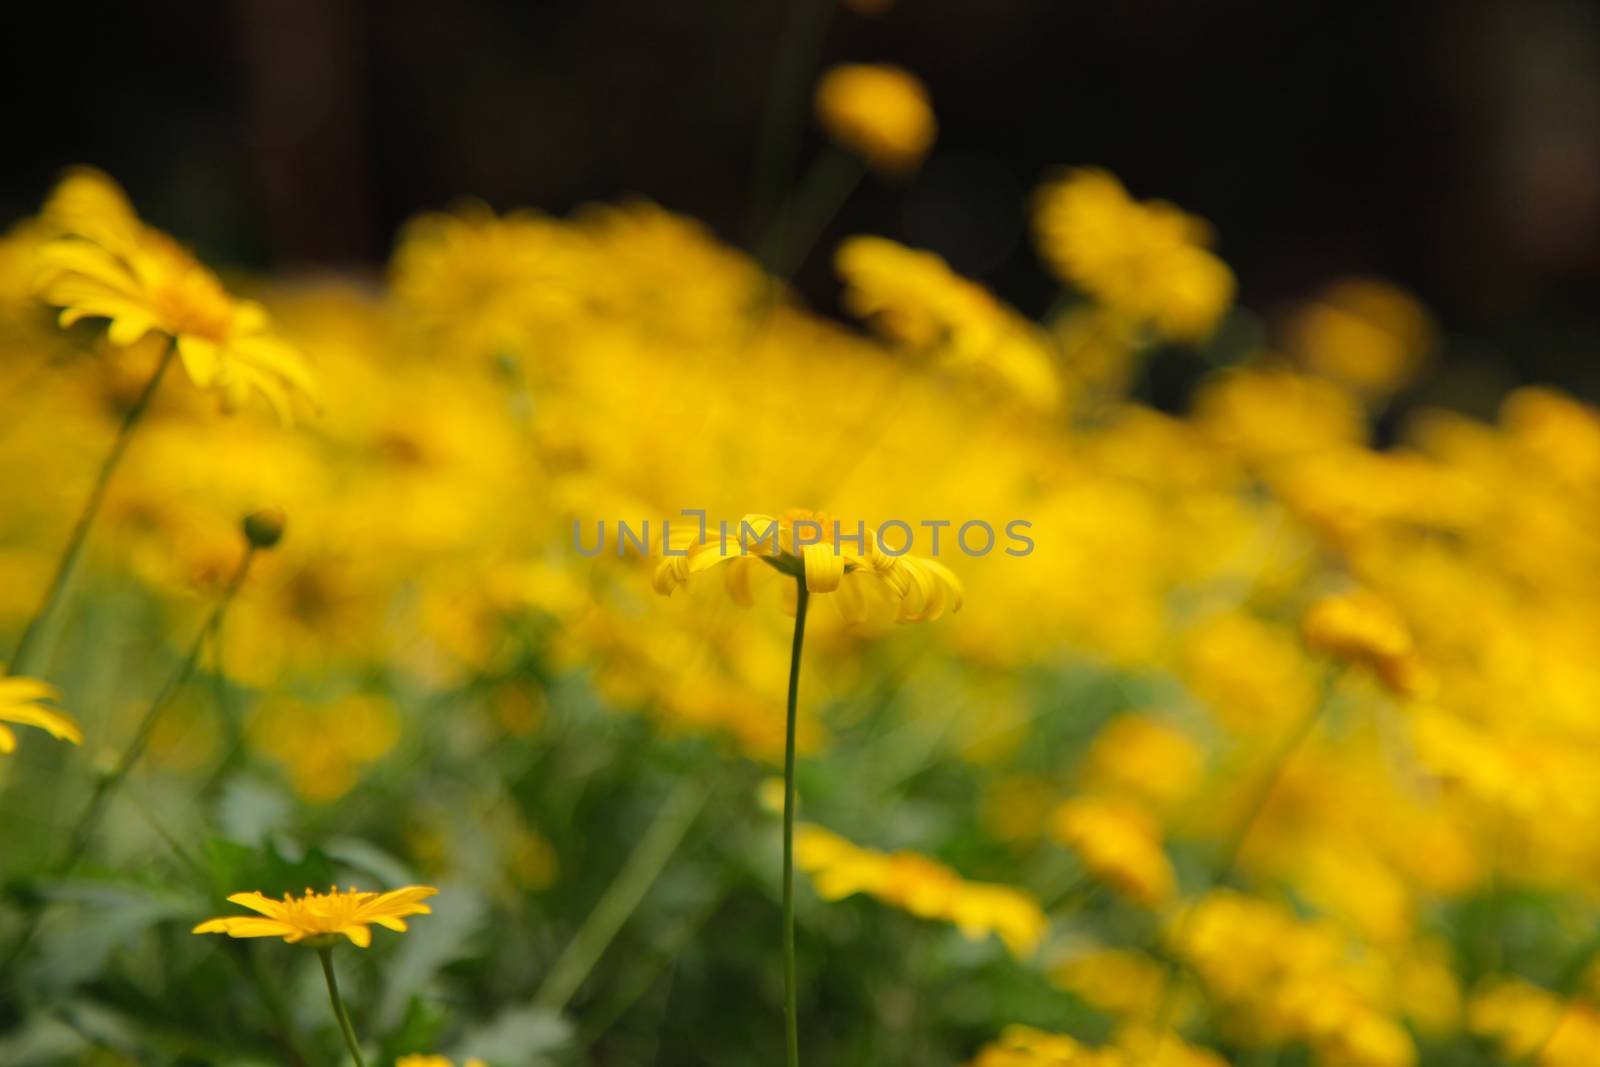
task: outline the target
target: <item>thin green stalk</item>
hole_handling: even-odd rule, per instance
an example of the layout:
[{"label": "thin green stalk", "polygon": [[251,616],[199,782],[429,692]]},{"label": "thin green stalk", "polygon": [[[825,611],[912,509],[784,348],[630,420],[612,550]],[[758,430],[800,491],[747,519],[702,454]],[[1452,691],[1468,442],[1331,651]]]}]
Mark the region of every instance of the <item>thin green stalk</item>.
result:
[{"label": "thin green stalk", "polygon": [[[1225,842],[1215,861],[1208,888],[1220,887],[1230,879],[1252,831],[1277,789],[1290,763],[1326,715],[1339,674],[1335,668],[1325,674],[1313,706],[1287,733],[1272,756],[1242,816]],[[1168,1020],[1177,1003],[1179,981],[1182,962],[1174,953],[1169,959],[1162,993],[1154,1016],[1153,1039],[1158,1047],[1164,1041]],[[1179,921],[1174,940],[1181,943],[1189,912]]]},{"label": "thin green stalk", "polygon": [[711,789],[704,779],[693,778],[682,781],[661,809],[631,855],[550,970],[534,997],[534,1006],[557,1013],[565,1007],[663,869],[699,813]]},{"label": "thin green stalk", "polygon": [[1259,782],[1241,819],[1219,853],[1211,879],[1212,886],[1222,885],[1231,877],[1249,836],[1276,791],[1294,756],[1305,743],[1321,721],[1329,704],[1334,673],[1330,674],[1313,706],[1285,736],[1267,766],[1267,770]]},{"label": "thin green stalk", "polygon": [[339,991],[332,960],[332,953],[330,948],[318,948],[318,953],[328,989],[332,1008],[348,1048],[357,1067],[366,1067],[360,1046]]},{"label": "thin green stalk", "polygon": [[796,959],[794,923],[794,881],[793,846],[796,799],[795,773],[798,682],[809,594],[803,577],[797,577],[797,595],[786,708],[785,788],[783,816],[783,880],[782,895],[786,1041],[788,1067],[799,1067]]},{"label": "thin green stalk", "polygon": [[142,756],[161,716],[192,674],[202,653],[208,634],[216,627],[246,577],[256,550],[252,544],[247,549],[207,619],[197,634],[180,666],[154,698],[141,719],[129,744],[112,770],[99,780],[71,835],[69,848],[61,865],[63,872],[71,869],[81,857],[110,797],[121,785]]},{"label": "thin green stalk", "polygon": [[795,192],[773,224],[763,244],[761,260],[766,263],[775,279],[787,279],[803,264],[824,231],[859,184],[865,172],[864,166],[855,156],[831,144],[821,151],[804,176]]},{"label": "thin green stalk", "polygon": [[15,675],[28,673],[35,645],[49,625],[64,592],[76,570],[87,535],[100,509],[109,484],[131,440],[133,431],[146,411],[176,353],[175,340],[167,348],[150,378],[126,413],[110,450],[102,464],[57,564],[55,572],[40,604],[25,627],[11,658],[8,673]]},{"label": "thin green stalk", "polygon": [[803,135],[805,91],[822,46],[832,5],[831,0],[792,0],[781,33],[763,120],[750,204],[749,237],[754,239],[771,220],[793,168],[793,161]]},{"label": "thin green stalk", "polygon": [[[142,756],[162,714],[181,690],[197,664],[208,633],[217,625],[245,579],[256,551],[255,545],[247,545],[239,564],[195,638],[179,667],[153,699],[139,723],[132,739],[111,771],[97,781],[89,799],[68,837],[68,846],[52,870],[58,876],[70,873],[84,854],[110,797],[121,785]],[[43,909],[35,907],[21,933],[0,964],[0,976],[8,974],[31,942],[39,927]]]}]

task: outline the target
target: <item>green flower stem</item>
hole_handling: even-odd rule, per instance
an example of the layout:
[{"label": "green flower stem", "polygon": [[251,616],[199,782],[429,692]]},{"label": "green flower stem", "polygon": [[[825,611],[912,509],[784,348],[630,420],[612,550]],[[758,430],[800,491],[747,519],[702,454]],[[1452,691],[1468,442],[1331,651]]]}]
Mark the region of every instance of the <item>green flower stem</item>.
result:
[{"label": "green flower stem", "polygon": [[805,130],[807,90],[822,48],[833,5],[829,0],[790,0],[773,64],[751,190],[748,236],[754,240],[771,221],[792,174],[794,161]]},{"label": "green flower stem", "polygon": [[13,675],[28,674],[36,644],[49,626],[64,592],[74,574],[89,531],[99,511],[111,480],[132,438],[133,431],[145,413],[177,351],[175,339],[166,349],[153,373],[132,405],[127,410],[109,453],[103,461],[40,604],[26,626],[11,657],[8,672]]},{"label": "green flower stem", "polygon": [[1339,672],[1330,669],[1325,676],[1316,700],[1310,710],[1289,730],[1272,756],[1241,818],[1219,853],[1211,879],[1212,887],[1223,885],[1231,878],[1244,847],[1254,827],[1275,793],[1294,757],[1312,735],[1325,716]]},{"label": "green flower stem", "polygon": [[782,895],[787,1067],[799,1067],[796,960],[794,925],[794,880],[793,857],[794,819],[796,800],[795,775],[798,680],[809,594],[803,577],[798,577],[796,607],[787,698],[784,807],[783,812],[783,880]]},{"label": "green flower stem", "polygon": [[219,623],[246,577],[256,551],[253,545],[248,544],[240,562],[195,638],[180,666],[154,698],[141,719],[129,744],[112,770],[98,781],[89,802],[73,830],[68,850],[61,864],[62,873],[69,871],[81,857],[110,797],[121,785],[143,754],[161,716],[185,684],[197,665],[208,636]]},{"label": "green flower stem", "polygon": [[855,156],[831,144],[824,147],[804,176],[765,240],[761,258],[775,279],[787,279],[802,265],[827,227],[859,184],[865,172],[864,166]]},{"label": "green flower stem", "polygon": [[[1307,713],[1286,734],[1269,760],[1244,812],[1218,854],[1207,889],[1214,889],[1227,883],[1231,878],[1251,832],[1271,800],[1294,757],[1309,739],[1327,714],[1341,672],[1331,667],[1324,675],[1315,702]],[[1156,1056],[1177,1003],[1183,962],[1174,951],[1168,957],[1162,993],[1154,1015],[1153,1039],[1158,1047],[1149,1054]],[[1180,918],[1173,941],[1181,945],[1190,912]]]},{"label": "green flower stem", "polygon": [[[119,788],[143,754],[162,714],[181,690],[198,662],[208,634],[220,621],[247,575],[257,549],[248,544],[239,564],[195,638],[179,668],[167,681],[146,710],[129,744],[112,770],[98,780],[86,805],[69,835],[67,848],[52,870],[57,876],[69,874],[85,853],[110,797]],[[0,976],[9,975],[39,929],[43,909],[35,907],[16,941],[0,963]]]},{"label": "green flower stem", "polygon": [[699,813],[710,791],[710,785],[701,778],[683,780],[670,796],[625,863],[546,976],[534,998],[535,1006],[556,1013],[564,1008],[663,869]]},{"label": "green flower stem", "polygon": [[348,1048],[357,1067],[366,1067],[360,1046],[339,991],[332,960],[332,952],[330,948],[318,948],[318,952],[329,993],[330,1003]]}]

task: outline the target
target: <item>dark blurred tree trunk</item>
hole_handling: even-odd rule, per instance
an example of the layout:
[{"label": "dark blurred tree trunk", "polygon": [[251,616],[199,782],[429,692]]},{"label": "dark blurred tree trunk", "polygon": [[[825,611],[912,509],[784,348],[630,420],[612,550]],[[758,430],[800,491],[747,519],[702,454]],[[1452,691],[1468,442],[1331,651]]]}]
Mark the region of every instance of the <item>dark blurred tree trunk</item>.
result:
[{"label": "dark blurred tree trunk", "polygon": [[380,253],[374,231],[372,167],[368,141],[363,0],[238,0],[235,4],[245,87],[245,120],[273,249],[281,263],[319,265],[368,261]]}]

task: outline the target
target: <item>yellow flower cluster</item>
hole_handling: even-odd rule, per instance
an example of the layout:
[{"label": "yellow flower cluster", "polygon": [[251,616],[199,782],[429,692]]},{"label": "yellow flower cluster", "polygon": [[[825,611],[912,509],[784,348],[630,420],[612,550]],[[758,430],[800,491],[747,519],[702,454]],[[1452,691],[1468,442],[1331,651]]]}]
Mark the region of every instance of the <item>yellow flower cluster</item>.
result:
[{"label": "yellow flower cluster", "polygon": [[965,880],[951,868],[909,851],[887,853],[859,846],[820,827],[805,824],[797,831],[795,848],[796,866],[810,874],[817,892],[824,900],[838,900],[861,893],[925,919],[934,919],[954,924],[966,936],[976,940],[993,932],[1019,958],[1033,953],[1048,929],[1048,919],[1030,894],[1008,886]]},{"label": "yellow flower cluster", "polygon": [[[893,729],[967,774],[1006,885],[971,882],[923,856],[868,850],[815,827],[801,831],[801,862],[825,898],[857,894],[1003,942],[1028,958],[1052,922],[1022,887],[1055,837],[1119,894],[1097,903],[1136,926],[1162,908],[1172,944],[1208,995],[1170,994],[1241,1048],[1307,1047],[1325,1067],[1408,1067],[1424,1034],[1460,1039],[1458,961],[1434,929],[1487,893],[1524,890],[1592,919],[1600,808],[1600,566],[1600,412],[1545,387],[1515,390],[1490,421],[1434,410],[1398,421],[1390,447],[1372,445],[1372,403],[1418,374],[1430,332],[1404,299],[1348,285],[1317,296],[1279,343],[1204,377],[1186,413],[1159,413],[1125,394],[1144,344],[1205,336],[1228,310],[1233,284],[1197,222],[1168,205],[1135,202],[1109,174],[1080,171],[1042,191],[1034,224],[1048,263],[1088,301],[1037,325],[931,255],[872,237],[844,241],[835,257],[856,328],[815,313],[701,225],[642,201],[587,208],[561,219],[468,206],[404,230],[384,289],[333,282],[255,288],[260,304],[234,298],[180,246],[145,226],[106,177],[74,172],[34,218],[0,238],[0,342],[7,350],[0,465],[62,490],[11,494],[0,512],[0,629],[21,631],[106,441],[169,344],[194,382],[232,403],[253,392],[288,412],[309,412],[310,364],[327,410],[305,431],[213,417],[196,390],[163,390],[108,495],[82,587],[144,590],[164,604],[220,588],[239,553],[235,516],[273,500],[294,517],[294,534],[258,563],[215,642],[218,670],[252,698],[245,757],[282,767],[301,800],[336,799],[370,774],[440,694],[457,699],[463,737],[535,739],[542,707],[570,685],[608,710],[645,715],[665,734],[714,735],[735,755],[769,763],[782,755],[789,624],[776,612],[734,613],[728,604],[804,585],[845,610],[813,617],[799,749],[821,756],[867,714],[868,691],[894,690]],[[779,516],[777,545],[733,552],[719,533],[685,542],[684,507],[732,517],[754,501],[808,501],[834,515],[945,521],[942,545],[891,558],[879,543],[798,545],[799,512]],[[1590,1063],[1588,1010],[1489,977],[1468,1012],[1469,1028],[1523,1055],[1545,1018],[1562,1020],[1540,1062]],[[1167,991],[1150,991],[1151,945],[1055,966],[1056,980],[1121,1025],[1148,1023]],[[574,549],[573,526],[666,518],[686,555]],[[80,739],[41,681],[0,681],[0,721]],[[966,519],[1028,519],[1036,550],[1024,558],[963,554],[953,529]],[[231,928],[318,937],[338,915],[265,912]],[[1092,1054],[1031,1036],[982,1054],[998,1065]],[[1229,893],[1195,879],[1244,826]],[[535,885],[566,868],[525,843],[522,881]],[[507,701],[531,658],[551,677],[549,693]],[[152,642],[189,633],[176,611],[150,613]],[[109,330],[51,328],[33,285],[63,321],[108,320]],[[939,616],[943,624],[875,643],[895,622]],[[1273,762],[1296,723],[1315,722],[1291,760]],[[1059,677],[1110,679],[1080,700]],[[120,702],[84,724],[117,732]],[[0,724],[0,749],[31,742]]]},{"label": "yellow flower cluster", "polygon": [[1410,1035],[1387,1009],[1394,1002],[1394,979],[1377,960],[1354,956],[1342,935],[1331,925],[1301,922],[1276,905],[1228,891],[1217,891],[1196,902],[1172,924],[1173,948],[1201,977],[1209,996],[1231,1016],[1240,1040],[1264,1046],[1294,1040],[1310,1046],[1327,1067],[1411,1067],[1418,1055]]},{"label": "yellow flower cluster", "polygon": [[1570,1002],[1524,981],[1505,978],[1476,993],[1468,1006],[1468,1027],[1473,1033],[1493,1042],[1508,1061],[1543,1067],[1575,1067],[1600,1061],[1600,1010],[1592,1003],[1581,1001]]},{"label": "yellow flower cluster", "polygon": [[984,1047],[967,1067],[1226,1067],[1226,1061],[1209,1050],[1188,1045],[1175,1035],[1140,1031],[1124,1032],[1115,1046],[1089,1047],[1068,1036],[1025,1026],[1011,1026],[996,1041]]}]

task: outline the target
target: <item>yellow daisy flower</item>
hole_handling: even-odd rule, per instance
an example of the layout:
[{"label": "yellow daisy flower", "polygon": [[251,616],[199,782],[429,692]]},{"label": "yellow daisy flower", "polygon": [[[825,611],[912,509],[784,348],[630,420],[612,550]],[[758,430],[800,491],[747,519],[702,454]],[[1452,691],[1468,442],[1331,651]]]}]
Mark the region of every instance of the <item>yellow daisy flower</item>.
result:
[{"label": "yellow daisy flower", "polygon": [[233,938],[282,937],[288,944],[305,942],[315,947],[329,947],[341,933],[360,948],[371,945],[371,923],[402,932],[408,929],[403,917],[431,913],[431,908],[420,901],[439,892],[434,887],[410,886],[383,893],[332,889],[325,895],[307,889],[303,898],[286,895],[278,902],[254,891],[231,895],[228,901],[256,912],[258,916],[230,916],[211,919],[194,927],[193,934],[224,933]]},{"label": "yellow daisy flower", "polygon": [[867,616],[869,594],[887,594],[898,606],[899,622],[931,621],[961,607],[963,591],[959,577],[934,559],[885,553],[874,533],[862,524],[850,525],[819,512],[794,509],[775,517],[759,514],[745,515],[738,523],[712,529],[708,523],[703,539],[696,530],[674,537],[673,552],[658,565],[654,579],[655,591],[667,596],[687,582],[690,576],[726,562],[727,588],[734,601],[746,606],[752,602],[751,583],[758,561],[782,573],[803,580],[808,593],[839,593],[836,603],[847,620],[860,621]]},{"label": "yellow daisy flower", "polygon": [[47,229],[57,235],[38,250],[41,272],[36,285],[41,298],[60,309],[59,322],[64,328],[88,317],[109,319],[108,337],[112,344],[126,348],[152,332],[170,337],[190,379],[201,389],[217,389],[227,409],[237,408],[252,391],[263,397],[286,422],[297,398],[311,399],[315,391],[310,373],[297,350],[275,334],[261,305],[232,298],[212,273],[168,235],[142,223],[117,183],[98,171],[79,168],[67,174],[47,202],[42,217]]},{"label": "yellow daisy flower", "polygon": [[[439,1055],[415,1054],[398,1057],[395,1067],[454,1067],[452,1061],[447,1057]],[[464,1062],[463,1067],[487,1067],[482,1060],[474,1058]]]},{"label": "yellow daisy flower", "polygon": [[60,700],[58,691],[47,683],[27,677],[0,677],[0,753],[12,753],[17,747],[16,735],[5,723],[34,726],[44,730],[56,738],[80,745],[84,736],[79,727],[69,716],[48,706],[46,702]]}]

